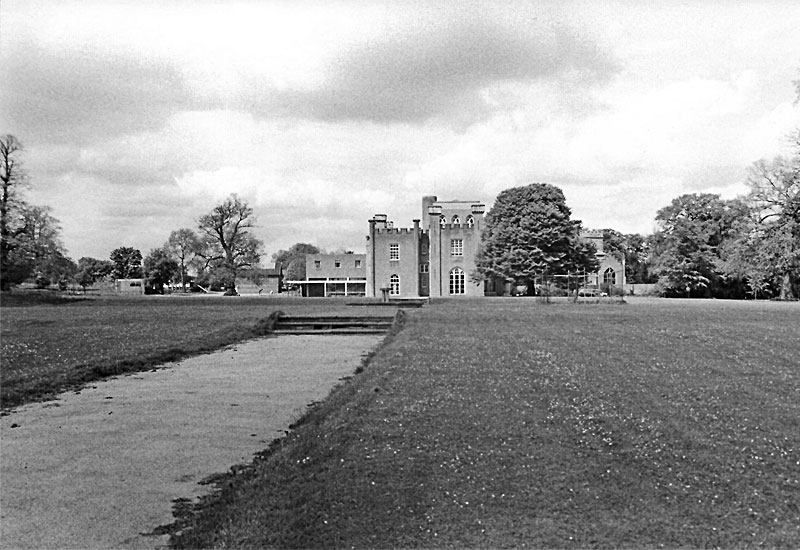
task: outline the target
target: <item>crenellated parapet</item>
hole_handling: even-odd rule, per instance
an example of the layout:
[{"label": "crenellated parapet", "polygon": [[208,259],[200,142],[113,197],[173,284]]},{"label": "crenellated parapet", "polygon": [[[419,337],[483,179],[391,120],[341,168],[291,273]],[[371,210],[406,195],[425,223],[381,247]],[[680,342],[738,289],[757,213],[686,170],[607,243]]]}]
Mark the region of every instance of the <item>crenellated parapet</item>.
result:
[{"label": "crenellated parapet", "polygon": [[377,235],[401,235],[399,234],[407,235],[414,234],[415,230],[414,228],[377,228],[376,226],[375,233]]}]

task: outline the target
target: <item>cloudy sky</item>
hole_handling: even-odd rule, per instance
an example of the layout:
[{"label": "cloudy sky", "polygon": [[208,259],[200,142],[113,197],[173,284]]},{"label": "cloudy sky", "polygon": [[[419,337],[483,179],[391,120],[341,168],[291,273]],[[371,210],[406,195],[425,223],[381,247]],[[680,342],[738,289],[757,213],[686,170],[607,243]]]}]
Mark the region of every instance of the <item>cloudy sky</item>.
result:
[{"label": "cloudy sky", "polygon": [[655,212],[683,193],[712,192],[727,198],[743,193],[746,169],[753,161],[786,151],[786,134],[800,126],[800,110],[792,81],[800,78],[800,1],[507,1],[451,1],[122,2],[2,0],[0,12],[0,134],[12,133],[25,145],[31,202],[50,205],[63,227],[63,239],[71,257],[106,257],[117,246],[133,246],[145,253],[163,243],[173,229],[196,226],[195,220],[234,191],[255,207],[267,258],[296,242],[312,242],[331,251],[342,248],[363,251],[368,217],[383,212],[403,228],[420,215],[421,196],[492,202],[501,189],[544,181],[561,187],[574,216],[590,228],[610,227],[625,232],[652,233]]}]

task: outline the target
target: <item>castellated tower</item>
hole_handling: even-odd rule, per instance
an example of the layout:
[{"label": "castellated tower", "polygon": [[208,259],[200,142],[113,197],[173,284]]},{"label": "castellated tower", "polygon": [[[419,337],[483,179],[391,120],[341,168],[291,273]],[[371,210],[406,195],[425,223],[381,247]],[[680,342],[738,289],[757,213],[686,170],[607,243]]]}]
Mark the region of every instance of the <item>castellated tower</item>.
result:
[{"label": "castellated tower", "polygon": [[366,244],[367,252],[366,258],[367,275],[366,296],[381,296],[384,291],[395,298],[427,296],[483,296],[483,284],[471,281],[470,276],[475,268],[475,255],[479,247],[485,205],[478,201],[438,201],[437,196],[425,196],[422,200],[422,218],[413,222],[413,228],[394,228],[385,214],[376,214],[369,222],[369,233]]}]

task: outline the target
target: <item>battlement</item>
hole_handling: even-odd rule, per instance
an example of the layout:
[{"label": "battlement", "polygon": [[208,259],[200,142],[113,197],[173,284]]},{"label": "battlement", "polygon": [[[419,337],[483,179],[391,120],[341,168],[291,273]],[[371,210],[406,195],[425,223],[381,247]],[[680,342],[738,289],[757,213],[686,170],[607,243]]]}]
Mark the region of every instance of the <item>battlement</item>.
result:
[{"label": "battlement", "polygon": [[414,228],[375,228],[375,235],[381,234],[385,235],[398,234],[414,234]]}]

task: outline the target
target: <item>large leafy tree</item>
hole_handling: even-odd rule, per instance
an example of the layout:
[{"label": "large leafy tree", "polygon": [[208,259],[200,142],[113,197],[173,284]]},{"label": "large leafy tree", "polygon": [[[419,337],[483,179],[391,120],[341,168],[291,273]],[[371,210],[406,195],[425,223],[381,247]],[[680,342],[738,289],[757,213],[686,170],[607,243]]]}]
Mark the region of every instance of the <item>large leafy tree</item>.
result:
[{"label": "large leafy tree", "polygon": [[65,285],[76,269],[74,262],[68,257],[60,239],[60,228],[58,220],[51,215],[49,207],[30,205],[23,199],[22,192],[28,182],[20,157],[24,150],[20,142],[12,135],[0,136],[0,233],[0,288],[7,291],[12,284],[32,278],[40,285],[45,286],[55,281]]},{"label": "large leafy tree", "polygon": [[288,280],[306,280],[306,256],[309,254],[319,254],[321,251],[317,246],[306,243],[296,243],[287,250],[280,249],[277,253],[273,254],[272,258],[276,265],[280,264],[285,270],[285,278]]},{"label": "large leafy tree", "polygon": [[156,292],[163,294],[164,290],[164,286],[169,284],[178,274],[180,270],[177,262],[171,257],[169,253],[162,248],[158,248],[150,251],[143,263],[144,275],[148,286]]},{"label": "large leafy tree", "polygon": [[685,194],[673,200],[671,204],[658,211],[656,218],[659,230],[652,236],[652,270],[666,295],[701,297],[741,297],[743,290],[741,281],[727,279],[722,264],[722,244],[728,239],[735,238],[739,220],[749,212],[747,206],[741,199],[723,200],[717,194]]},{"label": "large leafy tree", "polygon": [[26,269],[33,275],[38,286],[46,286],[53,282],[64,282],[74,274],[76,267],[73,261],[66,256],[66,252],[60,238],[60,229],[59,221],[50,214],[50,207],[25,205],[20,210],[23,231],[17,236],[16,248],[11,254],[18,265],[27,265]]},{"label": "large leafy tree", "polygon": [[186,287],[185,282],[186,278],[187,268],[202,249],[202,242],[193,230],[186,228],[176,230],[172,231],[164,248],[176,261],[179,267],[181,288],[186,292]]},{"label": "large leafy tree", "polygon": [[119,247],[111,252],[110,259],[114,266],[112,272],[113,277],[118,279],[137,278],[142,278],[142,255],[140,251],[132,247]]},{"label": "large leafy tree", "polygon": [[791,158],[779,157],[770,162],[758,161],[751,168],[748,180],[750,191],[745,198],[753,214],[740,220],[740,237],[727,246],[726,266],[729,272],[746,278],[753,294],[765,296],[775,295],[784,300],[797,300],[800,281],[800,133],[795,154]]},{"label": "large leafy tree", "polygon": [[241,269],[254,267],[258,265],[264,244],[254,236],[251,231],[255,226],[255,220],[253,209],[236,195],[232,194],[221,204],[199,219],[198,223],[204,246],[200,254],[204,258],[209,269],[213,271],[212,277],[226,286],[226,295],[236,295],[235,288],[237,273]]},{"label": "large leafy tree", "polygon": [[78,260],[77,269],[75,276],[76,281],[84,290],[96,282],[105,278],[113,272],[114,268],[114,264],[110,261],[98,259],[90,257],[83,257]]},{"label": "large leafy tree", "polygon": [[501,192],[487,215],[482,236],[481,247],[476,258],[476,271],[474,278],[494,277],[517,283],[527,283],[530,290],[535,277],[545,272],[556,274],[580,269],[595,270],[597,266],[594,247],[579,239],[580,222],[570,218],[571,212],[560,189],[549,184],[536,183],[527,186],[511,188]]}]

